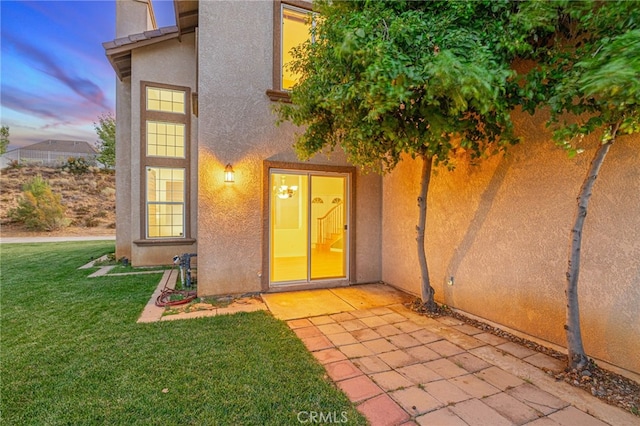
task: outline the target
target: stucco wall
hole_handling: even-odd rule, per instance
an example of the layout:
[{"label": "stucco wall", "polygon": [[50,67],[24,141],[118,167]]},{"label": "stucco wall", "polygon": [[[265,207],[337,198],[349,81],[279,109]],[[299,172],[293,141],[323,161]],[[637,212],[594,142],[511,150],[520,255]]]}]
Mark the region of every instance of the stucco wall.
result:
[{"label": "stucco wall", "polygon": [[[292,149],[296,129],[286,124],[277,127],[272,109],[273,103],[264,92],[272,88],[273,6],[271,1],[235,1],[231,2],[200,2],[199,43],[199,179],[198,292],[203,295],[253,292],[262,290],[263,258],[263,225],[263,169],[263,161],[299,162]],[[351,281],[368,282],[380,280],[380,208],[381,178],[374,176],[357,176],[356,201],[358,238],[356,245],[357,270]],[[308,163],[314,164],[347,165],[337,152],[330,159],[319,155]],[[223,183],[223,169],[230,162],[235,170],[235,184]]]},{"label": "stucco wall", "polygon": [[[570,228],[573,222],[577,194],[597,145],[595,138],[590,139],[587,151],[573,160],[553,145],[545,128],[543,117],[516,115],[516,128],[525,138],[524,142],[510,150],[505,157],[492,158],[478,166],[470,166],[461,158],[455,171],[438,170],[430,188],[426,246],[431,278],[437,301],[548,341],[564,346],[565,301],[564,294]],[[620,138],[611,149],[595,185],[584,230],[579,291],[583,337],[588,355],[640,373],[640,138]],[[416,199],[419,187],[420,161],[405,159],[393,173],[383,180],[383,281],[419,295],[420,277],[414,236],[417,219]],[[446,283],[453,276],[453,286]]]},{"label": "stucco wall", "polygon": [[[170,264],[173,256],[196,250],[196,244],[154,247],[137,245],[134,241],[141,238],[143,233],[141,229],[141,204],[142,190],[141,177],[140,90],[141,81],[190,87],[192,92],[196,92],[195,43],[195,34],[183,35],[181,42],[175,39],[137,49],[132,52],[132,75],[119,84],[119,95],[125,101],[118,101],[117,172],[117,257],[127,256],[135,266]],[[191,161],[190,226],[192,239],[197,236],[197,138],[198,130],[196,117],[191,114]]]},{"label": "stucco wall", "polygon": [[116,129],[116,196],[116,259],[125,258],[131,259],[131,246],[132,242],[131,225],[131,194],[129,190],[131,186],[131,161],[130,157],[131,147],[131,89],[130,78],[123,81],[116,81],[116,118],[117,122]]}]

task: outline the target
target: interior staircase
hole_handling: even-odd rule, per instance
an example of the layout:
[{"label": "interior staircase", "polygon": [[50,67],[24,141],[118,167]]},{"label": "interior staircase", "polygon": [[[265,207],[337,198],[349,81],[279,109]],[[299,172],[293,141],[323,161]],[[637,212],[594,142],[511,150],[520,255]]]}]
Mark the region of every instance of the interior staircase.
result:
[{"label": "interior staircase", "polygon": [[345,228],[344,219],[344,202],[339,202],[333,207],[323,216],[317,219],[316,249],[323,251],[330,251],[332,246],[343,237]]}]

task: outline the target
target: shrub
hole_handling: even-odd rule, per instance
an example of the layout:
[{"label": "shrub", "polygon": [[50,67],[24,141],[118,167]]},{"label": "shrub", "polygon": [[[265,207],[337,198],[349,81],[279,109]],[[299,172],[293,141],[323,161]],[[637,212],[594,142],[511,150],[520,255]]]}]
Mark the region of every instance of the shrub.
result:
[{"label": "shrub", "polygon": [[61,196],[52,192],[48,183],[40,176],[36,176],[23,186],[23,196],[18,202],[18,206],[9,211],[9,217],[16,222],[23,223],[27,229],[36,230],[52,231],[68,225],[68,221],[65,217],[65,208],[61,202]]},{"label": "shrub", "polygon": [[25,165],[24,161],[15,159],[9,161],[6,167],[6,169],[13,170],[15,170],[23,168]]},{"label": "shrub", "polygon": [[90,169],[90,165],[88,161],[81,157],[76,158],[71,156],[67,161],[63,167],[64,170],[76,175],[88,173]]}]

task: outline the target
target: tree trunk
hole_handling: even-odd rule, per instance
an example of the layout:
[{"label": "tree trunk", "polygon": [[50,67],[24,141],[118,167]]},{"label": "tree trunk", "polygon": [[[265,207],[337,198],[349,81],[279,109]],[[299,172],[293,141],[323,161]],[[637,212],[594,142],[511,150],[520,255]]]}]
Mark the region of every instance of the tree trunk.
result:
[{"label": "tree trunk", "polygon": [[433,160],[431,156],[427,156],[423,154],[421,157],[423,161],[421,176],[421,184],[420,193],[418,198],[419,214],[419,221],[416,228],[417,232],[417,238],[416,236],[419,263],[421,272],[421,296],[423,304],[429,311],[433,312],[437,310],[437,306],[434,300],[434,296],[435,292],[430,283],[428,268],[425,249],[425,235],[427,211],[427,197],[431,174],[432,164]]},{"label": "tree trunk", "polygon": [[577,200],[577,207],[574,224],[570,236],[570,249],[567,273],[566,272],[567,285],[565,293],[567,302],[566,321],[565,327],[566,333],[569,364],[569,368],[581,370],[589,363],[583,347],[580,325],[578,290],[578,280],[579,276],[582,232],[589,201],[595,181],[598,176],[601,166],[610,148],[614,141],[618,126],[612,128],[612,138],[607,142],[601,145],[596,152],[581,188]]}]

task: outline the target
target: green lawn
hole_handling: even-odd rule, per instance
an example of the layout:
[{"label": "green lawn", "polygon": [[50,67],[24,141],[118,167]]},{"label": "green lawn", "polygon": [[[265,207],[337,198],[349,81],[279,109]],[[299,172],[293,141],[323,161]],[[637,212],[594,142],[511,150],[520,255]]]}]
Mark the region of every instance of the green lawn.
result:
[{"label": "green lawn", "polygon": [[111,276],[89,279],[87,270],[75,269],[93,258],[114,250],[112,241],[56,244],[4,244],[0,246],[1,276],[0,334],[1,423],[20,425],[74,424],[143,425],[297,425],[299,412],[310,411],[335,414],[333,418],[341,421],[344,410],[350,424],[365,424],[364,420],[343,395],[325,377],[324,371],[284,323],[263,312],[148,324],[136,324],[137,319],[159,280],[159,275]]}]

